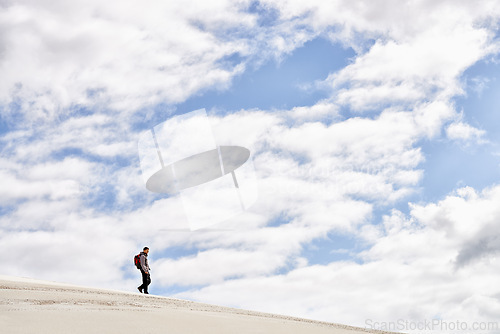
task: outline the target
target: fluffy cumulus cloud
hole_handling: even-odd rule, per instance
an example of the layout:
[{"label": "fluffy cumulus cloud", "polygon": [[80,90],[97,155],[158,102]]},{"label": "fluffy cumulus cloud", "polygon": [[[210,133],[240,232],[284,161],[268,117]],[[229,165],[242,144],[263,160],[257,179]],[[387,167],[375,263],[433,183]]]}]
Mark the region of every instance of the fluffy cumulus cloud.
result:
[{"label": "fluffy cumulus cloud", "polygon": [[454,140],[477,141],[481,141],[483,136],[484,136],[486,131],[475,128],[468,124],[460,122],[456,122],[451,124],[447,127],[446,131],[447,137]]},{"label": "fluffy cumulus cloud", "polygon": [[396,324],[403,318],[414,322],[437,319],[447,322],[459,321],[471,325],[476,321],[488,322],[496,319],[494,313],[500,308],[499,292],[495,285],[500,264],[499,258],[500,246],[497,233],[500,211],[496,204],[499,200],[500,188],[496,186],[478,193],[472,188],[462,188],[437,203],[413,206],[408,217],[397,210],[384,217],[383,222],[369,233],[361,227],[357,235],[370,245],[368,249],[358,254],[358,261],[343,261],[320,265],[300,266],[284,274],[265,277],[251,277],[210,285],[196,292],[184,292],[181,296],[196,297],[216,303],[226,303],[233,296],[238,296],[238,301],[230,304],[261,310],[307,316],[320,319],[329,319],[340,322],[345,321],[362,326],[381,326],[383,322]]},{"label": "fluffy cumulus cloud", "polygon": [[[3,273],[129,289],[137,278],[130,261],[134,252],[146,242],[151,248],[155,288],[165,292],[180,291],[176,296],[209,302],[365,326],[367,320],[384,321],[435,319],[494,320],[500,305],[497,289],[500,243],[497,235],[500,189],[495,184],[486,189],[460,188],[436,203],[410,203],[408,213],[401,209],[420,189],[425,172],[423,143],[446,138],[470,145],[484,144],[486,132],[467,123],[454,98],[464,94],[463,72],[477,62],[498,52],[496,32],[500,12],[495,1],[414,1],[403,4],[399,1],[186,1],[182,2],[148,1],[73,1],[0,1],[0,179],[0,246],[16,253],[16,260],[4,265]],[[328,95],[315,103],[282,109],[207,110],[217,143],[244,146],[251,151],[259,188],[258,200],[250,210],[213,228],[192,233],[179,196],[156,195],[145,191],[136,146],[142,131],[175,114],[178,103],[205,93],[228,89],[236,77],[249,76],[265,62],[278,62],[293,56],[295,50],[317,37],[355,50],[355,56],[342,68],[309,85]],[[328,239],[338,235],[356,244],[343,250]],[[327,254],[308,255],[308,251],[329,242]],[[333,259],[335,251],[346,255],[340,260]]]},{"label": "fluffy cumulus cloud", "polygon": [[0,88],[3,104],[13,103],[16,109],[29,110],[32,116],[51,115],[72,106],[105,104],[109,107],[122,111],[141,108],[165,101],[172,103],[181,101],[202,89],[219,85],[226,86],[233,76],[244,68],[239,64],[229,65],[222,61],[228,56],[249,53],[245,42],[222,40],[196,26],[203,25],[223,30],[233,27],[249,28],[255,25],[253,17],[240,9],[246,4],[220,1],[205,5],[194,2],[179,4],[172,2],[152,1],[144,4],[132,1],[103,3],[96,1],[83,1],[69,5],[61,1],[34,2],[23,1],[4,5],[2,9],[2,84]]}]

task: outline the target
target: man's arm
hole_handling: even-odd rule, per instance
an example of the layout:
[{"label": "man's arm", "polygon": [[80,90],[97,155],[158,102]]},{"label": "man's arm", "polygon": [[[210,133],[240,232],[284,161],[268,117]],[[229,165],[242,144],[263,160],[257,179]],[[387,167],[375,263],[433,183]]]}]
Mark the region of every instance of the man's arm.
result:
[{"label": "man's arm", "polygon": [[144,255],[142,254],[141,253],[140,259],[141,267],[143,271],[147,274],[149,273],[149,269],[147,265],[146,267],[146,259]]}]

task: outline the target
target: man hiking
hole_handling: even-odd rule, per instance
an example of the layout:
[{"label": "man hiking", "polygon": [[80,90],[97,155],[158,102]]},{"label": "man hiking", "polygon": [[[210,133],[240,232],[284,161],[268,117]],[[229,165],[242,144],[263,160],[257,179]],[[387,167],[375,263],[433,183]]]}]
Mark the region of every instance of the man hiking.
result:
[{"label": "man hiking", "polygon": [[141,293],[148,294],[148,286],[151,282],[150,274],[150,270],[147,257],[149,252],[149,248],[148,247],[144,247],[142,252],[140,254],[140,269],[142,276],[142,285],[138,287],[138,289]]}]

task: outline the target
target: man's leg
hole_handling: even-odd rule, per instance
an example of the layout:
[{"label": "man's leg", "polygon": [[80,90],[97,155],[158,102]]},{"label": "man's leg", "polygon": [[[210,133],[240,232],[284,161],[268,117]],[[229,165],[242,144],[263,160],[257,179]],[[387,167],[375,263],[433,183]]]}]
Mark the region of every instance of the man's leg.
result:
[{"label": "man's leg", "polygon": [[148,287],[151,282],[150,274],[143,274],[145,275],[145,279],[143,275],[143,282],[144,292],[145,294],[149,294],[148,289]]},{"label": "man's leg", "polygon": [[141,270],[142,280],[142,285],[138,287],[138,290],[142,293],[144,289],[144,293],[147,293],[147,287],[149,283],[148,282],[148,276],[150,275],[146,274],[143,270]]}]

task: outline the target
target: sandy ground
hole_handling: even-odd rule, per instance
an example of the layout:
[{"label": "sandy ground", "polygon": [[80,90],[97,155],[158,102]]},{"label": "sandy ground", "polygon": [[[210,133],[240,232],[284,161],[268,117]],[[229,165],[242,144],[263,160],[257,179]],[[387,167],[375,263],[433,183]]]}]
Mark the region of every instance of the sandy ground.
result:
[{"label": "sandy ground", "polygon": [[0,332],[7,334],[23,333],[36,334],[76,333],[97,334],[119,333],[124,334],[134,333],[147,334],[159,333],[174,334],[203,333],[230,334],[262,333],[291,334],[299,333],[318,334],[326,333],[351,334],[382,333],[353,327],[284,316],[249,311],[187,301],[171,298],[108,290],[104,290],[0,275]]}]

